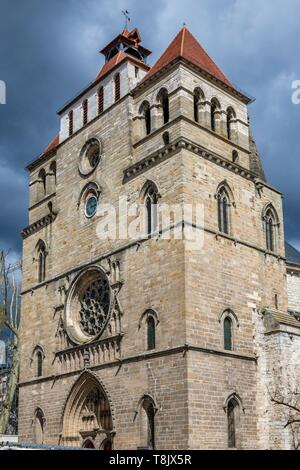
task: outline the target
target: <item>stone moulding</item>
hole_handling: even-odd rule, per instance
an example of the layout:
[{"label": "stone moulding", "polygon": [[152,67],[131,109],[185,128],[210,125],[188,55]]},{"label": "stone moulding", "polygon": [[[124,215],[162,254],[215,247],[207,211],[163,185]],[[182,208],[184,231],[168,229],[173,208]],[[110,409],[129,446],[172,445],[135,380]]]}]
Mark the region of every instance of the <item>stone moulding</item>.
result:
[{"label": "stone moulding", "polygon": [[179,138],[179,139],[139,161],[127,168],[124,172],[123,183],[126,183],[131,180],[170,157],[178,153],[180,150],[185,149],[230,171],[251,181],[256,185],[259,184],[269,188],[277,193],[281,194],[279,191],[263,182],[258,179],[256,174],[225,158],[209,151],[203,147],[185,138]]},{"label": "stone moulding", "polygon": [[74,346],[57,352],[55,354],[55,359],[59,366],[59,374],[72,371],[81,370],[86,367],[92,367],[103,364],[113,362],[120,359],[121,355],[121,343],[123,336],[122,332],[114,336],[106,337],[92,343]]},{"label": "stone moulding", "polygon": [[32,224],[22,230],[21,233],[22,238],[25,239],[27,238],[38,231],[54,222],[57,216],[57,213],[50,213],[48,214]]}]

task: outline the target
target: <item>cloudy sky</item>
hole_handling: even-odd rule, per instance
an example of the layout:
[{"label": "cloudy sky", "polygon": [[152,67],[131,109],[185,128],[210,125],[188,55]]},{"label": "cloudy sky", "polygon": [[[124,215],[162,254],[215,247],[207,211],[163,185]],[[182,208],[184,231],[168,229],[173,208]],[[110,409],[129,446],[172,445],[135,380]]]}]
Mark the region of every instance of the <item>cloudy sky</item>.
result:
[{"label": "cloudy sky", "polygon": [[250,107],[252,123],[269,182],[285,194],[285,222],[287,239],[300,249],[299,190],[300,156],[299,151],[300,129],[300,105],[294,105],[291,100],[293,80],[300,80],[300,55],[298,51],[300,23],[300,0],[275,0],[271,1],[249,0],[155,0],[148,1],[127,0],[0,0],[0,79],[7,83],[7,104],[0,107],[0,248],[11,249],[11,258],[16,258],[21,251],[20,229],[27,225],[27,177],[24,166],[38,156],[55,135],[58,129],[57,109],[94,79],[104,59],[97,52],[122,30],[124,24],[121,10],[126,8],[130,11],[132,19],[131,26],[140,28],[143,38],[143,44],[154,52],[149,62],[154,62],[185,22],[191,31],[232,81],[257,99]]}]

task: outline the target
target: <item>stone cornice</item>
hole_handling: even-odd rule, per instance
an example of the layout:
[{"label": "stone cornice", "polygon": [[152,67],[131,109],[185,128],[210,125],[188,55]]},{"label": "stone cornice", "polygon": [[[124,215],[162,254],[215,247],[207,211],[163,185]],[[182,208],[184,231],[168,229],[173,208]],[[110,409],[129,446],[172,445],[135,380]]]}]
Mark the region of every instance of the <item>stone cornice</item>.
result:
[{"label": "stone cornice", "polygon": [[[76,268],[70,269],[44,281],[22,291],[20,295],[32,294],[37,290],[43,287],[47,287],[50,283],[55,282],[96,264],[113,256],[135,247],[139,247],[144,243],[149,241],[149,237],[145,237],[131,242],[119,247],[116,249],[106,253],[99,257],[91,261],[80,264]],[[216,240],[222,238],[231,242],[235,245],[240,245],[252,249],[261,253],[266,257],[269,256],[275,258],[279,261],[287,261],[282,256],[272,252],[268,252],[260,247],[234,237],[212,229],[193,225],[191,226],[214,236]],[[172,225],[165,228],[165,231],[173,230],[176,227]],[[187,222],[182,220],[176,226],[180,225],[187,224]],[[162,233],[157,232],[155,235],[159,238]]]},{"label": "stone cornice", "polygon": [[215,153],[210,151],[194,142],[184,138],[180,138],[148,156],[124,170],[124,175],[123,182],[126,183],[131,180],[170,157],[178,153],[180,150],[185,149],[234,173],[253,182],[255,185],[258,184],[268,188],[281,195],[279,191],[260,180],[255,173]]},{"label": "stone cornice", "polygon": [[45,197],[41,200],[31,206],[30,206],[28,210],[31,211],[40,206],[43,205],[43,204],[56,196],[56,192],[53,192]]},{"label": "stone cornice", "polygon": [[[255,355],[240,353],[236,351],[228,351],[210,348],[200,347],[190,344],[186,344],[177,347],[161,350],[141,353],[133,356],[129,356],[103,364],[90,367],[87,369],[95,371],[113,367],[121,368],[123,364],[125,364],[147,360],[154,358],[178,354],[182,354],[183,359],[188,351],[220,356],[238,360],[256,362],[257,360]],[[83,370],[75,370],[75,371],[58,374],[21,382],[19,384],[20,387],[51,381],[55,381],[63,378],[77,375]]]},{"label": "stone cornice", "polygon": [[32,224],[22,230],[21,233],[22,238],[25,239],[45,227],[51,224],[56,219],[57,213],[52,212],[48,214]]},{"label": "stone cornice", "polygon": [[287,272],[292,275],[296,276],[300,276],[300,265],[289,263],[288,260],[286,263],[287,267]]}]

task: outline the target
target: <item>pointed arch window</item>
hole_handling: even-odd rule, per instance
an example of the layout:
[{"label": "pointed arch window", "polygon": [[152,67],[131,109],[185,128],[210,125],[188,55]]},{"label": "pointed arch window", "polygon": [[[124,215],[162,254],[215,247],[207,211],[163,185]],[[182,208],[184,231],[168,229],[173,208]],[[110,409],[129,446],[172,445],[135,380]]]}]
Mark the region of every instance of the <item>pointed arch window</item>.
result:
[{"label": "pointed arch window", "polygon": [[278,223],[278,219],[277,215],[275,211],[272,207],[269,207],[265,212],[263,219],[264,219],[265,231],[266,243],[266,247],[267,251],[274,252],[276,251],[277,237]]},{"label": "pointed arch window", "polygon": [[39,245],[38,250],[38,281],[39,283],[44,282],[44,281],[46,277],[46,247],[44,243],[42,241]]},{"label": "pointed arch window", "polygon": [[120,98],[120,73],[117,73],[114,78],[115,90],[115,102],[117,102]]},{"label": "pointed arch window", "polygon": [[150,315],[147,320],[147,349],[150,350],[154,350],[156,347],[156,330],[155,319]]},{"label": "pointed arch window", "polygon": [[97,94],[98,96],[98,114],[102,114],[104,110],[104,89],[102,85],[98,90]]},{"label": "pointed arch window", "polygon": [[236,448],[236,428],[237,414],[238,404],[237,399],[233,398],[228,402],[227,409],[227,416],[228,438],[228,448]]},{"label": "pointed arch window", "polygon": [[35,366],[35,376],[37,377],[41,377],[43,374],[43,367],[44,355],[41,349],[38,347],[35,352],[34,354]]},{"label": "pointed arch window", "polygon": [[219,231],[225,234],[229,234],[230,230],[230,201],[228,193],[224,187],[219,190],[217,194],[218,210],[218,223]]},{"label": "pointed arch window", "polygon": [[39,408],[37,408],[35,412],[34,419],[34,439],[36,444],[43,444],[44,442],[45,425],[46,423],[45,417],[43,411]]},{"label": "pointed arch window", "polygon": [[158,95],[160,103],[162,107],[163,115],[163,123],[165,124],[169,122],[170,113],[169,112],[169,97],[168,92],[164,87],[161,91],[160,89],[159,95]]},{"label": "pointed arch window", "polygon": [[224,320],[223,326],[224,332],[224,349],[230,351],[234,350],[233,349],[233,324],[232,319],[228,316],[226,316]]},{"label": "pointed arch window", "polygon": [[157,211],[158,197],[158,192],[156,187],[154,184],[150,184],[147,190],[145,195],[146,217],[146,227],[147,235],[150,235],[158,229],[158,215]]},{"label": "pointed arch window", "polygon": [[142,420],[142,426],[147,428],[141,430],[143,435],[145,432],[145,444],[147,441],[147,446],[149,450],[155,450],[155,419],[156,409],[150,397],[148,397],[143,400],[142,407],[142,411],[145,419]]},{"label": "pointed arch window", "polygon": [[232,138],[232,125],[233,119],[236,117],[235,112],[232,107],[227,108],[226,119],[227,137],[230,141]]}]

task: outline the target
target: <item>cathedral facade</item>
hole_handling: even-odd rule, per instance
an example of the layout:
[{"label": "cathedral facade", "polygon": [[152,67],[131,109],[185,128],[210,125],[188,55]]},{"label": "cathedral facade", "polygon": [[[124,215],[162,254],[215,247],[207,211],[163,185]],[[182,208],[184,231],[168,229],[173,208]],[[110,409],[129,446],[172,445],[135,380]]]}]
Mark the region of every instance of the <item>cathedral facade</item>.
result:
[{"label": "cathedral facade", "polygon": [[[299,285],[300,263],[287,263],[283,225],[282,194],[267,182],[251,130],[247,109],[252,100],[232,84],[185,26],[152,68],[147,65],[149,50],[144,47],[138,30],[125,30],[104,48],[105,63],[94,81],[59,111],[60,131],[48,147],[28,168],[30,175],[29,225],[24,230],[19,416],[20,442],[104,449],[289,449],[295,444],[292,426],[285,427],[288,412],[272,399],[297,384],[297,365],[300,359]],[[133,237],[127,227],[135,215],[133,209],[143,208],[144,231]],[[175,217],[176,208],[200,206],[201,217]],[[185,232],[187,228],[200,235],[192,244]],[[167,220],[157,209],[175,207]],[[114,213],[105,226],[102,222],[110,207]],[[289,308],[289,296],[294,306]]]}]

